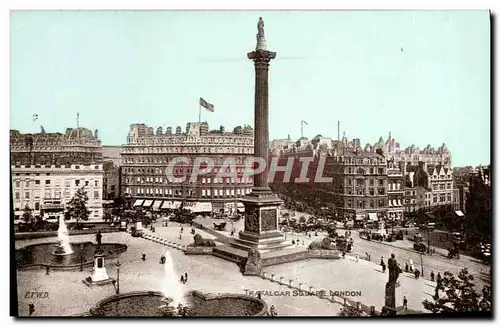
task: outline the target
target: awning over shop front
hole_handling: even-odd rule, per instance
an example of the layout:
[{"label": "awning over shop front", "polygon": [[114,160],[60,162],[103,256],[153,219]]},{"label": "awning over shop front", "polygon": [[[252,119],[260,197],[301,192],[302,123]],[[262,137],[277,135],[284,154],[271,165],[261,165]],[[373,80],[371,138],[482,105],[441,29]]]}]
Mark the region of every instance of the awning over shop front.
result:
[{"label": "awning over shop front", "polygon": [[144,200],[137,199],[134,204],[133,206],[141,206],[143,204]]},{"label": "awning over shop front", "polygon": [[172,209],[173,205],[173,202],[171,201],[164,201],[161,207],[161,209]]},{"label": "awning over shop front", "polygon": [[163,201],[159,200],[155,200],[157,201],[154,201],[152,208],[156,211],[160,209],[160,205],[161,206]]},{"label": "awning over shop front", "polygon": [[398,206],[402,206],[402,203],[400,199],[398,201]]},{"label": "awning over shop front", "polygon": [[368,213],[368,216],[369,220],[374,221],[378,221],[378,218],[376,213]]},{"label": "awning over shop front", "polygon": [[355,220],[358,221],[363,221],[365,217],[365,215],[363,214],[357,214]]},{"label": "awning over shop front", "polygon": [[172,209],[179,209],[182,203],[180,202],[182,201],[174,201],[173,204]]},{"label": "awning over shop front", "polygon": [[391,207],[393,206],[392,201],[393,200],[389,200],[388,202],[388,206]]},{"label": "awning over shop front", "polygon": [[465,217],[464,213],[460,210],[456,211],[455,212],[456,215],[461,217]]},{"label": "awning over shop front", "polygon": [[196,204],[195,202],[185,202],[183,206],[184,209],[189,210],[187,211],[195,212],[195,208]]},{"label": "awning over shop front", "polygon": [[195,210],[195,212],[201,213],[212,212],[212,203],[208,202],[197,202]]},{"label": "awning over shop front", "polygon": [[142,206],[145,207],[150,207],[152,205],[153,201],[154,200],[145,200]]}]

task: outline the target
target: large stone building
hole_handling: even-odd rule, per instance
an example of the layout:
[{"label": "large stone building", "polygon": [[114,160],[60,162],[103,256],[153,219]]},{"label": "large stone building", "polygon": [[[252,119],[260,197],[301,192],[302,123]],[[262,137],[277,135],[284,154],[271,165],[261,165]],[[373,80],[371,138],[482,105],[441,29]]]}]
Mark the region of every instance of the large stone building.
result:
[{"label": "large stone building", "polygon": [[103,168],[104,172],[103,181],[103,198],[109,201],[120,197],[120,180],[121,158],[121,146],[103,146]]},{"label": "large stone building", "polygon": [[34,210],[34,215],[44,218],[58,218],[64,213],[66,205],[73,196],[76,190],[83,187],[89,198],[87,207],[90,211],[89,219],[102,219],[102,186],[103,180],[102,149],[97,130],[93,134],[90,130],[83,128],[68,128],[65,133],[47,133],[42,129],[41,133],[31,134],[23,134],[16,130],[10,130],[10,149],[14,213],[16,221],[21,217],[26,206]]},{"label": "large stone building", "polygon": [[399,165],[400,164],[395,163],[393,159],[387,161],[387,180],[388,186],[387,190],[388,198],[388,217],[390,220],[397,221],[403,219],[404,207],[405,203],[404,178],[403,173]]},{"label": "large stone building", "polygon": [[[121,189],[122,196],[132,198],[134,206],[140,206],[157,210],[163,208],[176,208],[183,204],[186,208],[199,213],[231,213],[242,207],[239,198],[250,192],[253,182],[250,176],[244,176],[245,158],[253,154],[253,131],[250,126],[238,127],[234,128],[232,132],[225,132],[223,127],[210,131],[206,122],[200,123],[188,123],[184,133],[179,125],[173,133],[171,127],[166,128],[165,133],[160,126],[156,131],[144,124],[132,124],[127,138],[127,143],[122,146]],[[198,176],[197,180],[190,180],[195,157],[208,157],[214,159],[214,167],[211,173]],[[236,161],[237,179],[215,177],[223,165],[224,160],[230,157]],[[176,177],[188,176],[183,182],[171,182],[167,176],[167,167],[173,159],[178,157],[185,157],[188,162],[183,164],[175,164],[173,172]]]},{"label": "large stone building", "polygon": [[[388,212],[388,198],[387,165],[384,156],[378,153],[366,152],[361,149],[359,138],[349,141],[344,137],[342,141],[335,141],[330,138],[318,135],[310,141],[304,137],[300,138],[293,146],[272,152],[275,156],[279,156],[278,165],[285,166],[290,157],[294,158],[294,166],[290,180],[292,182],[301,175],[302,162],[298,158],[305,157],[310,157],[314,160],[308,164],[307,177],[310,181],[305,184],[296,183],[297,188],[305,186],[317,189],[323,197],[328,193],[329,203],[333,208],[338,219],[348,218],[359,221],[369,220],[376,221],[382,217],[386,217]],[[274,180],[274,185],[284,182],[284,173],[277,173]],[[330,182],[314,182],[316,175],[325,178],[332,178]],[[325,160],[322,175],[317,172],[321,165],[320,160]]]}]

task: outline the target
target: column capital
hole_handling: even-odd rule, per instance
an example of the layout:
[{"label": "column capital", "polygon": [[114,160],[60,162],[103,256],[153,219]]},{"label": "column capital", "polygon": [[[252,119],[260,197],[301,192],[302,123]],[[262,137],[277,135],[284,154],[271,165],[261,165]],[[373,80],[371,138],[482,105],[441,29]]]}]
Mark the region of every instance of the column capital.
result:
[{"label": "column capital", "polygon": [[276,52],[273,52],[265,50],[258,49],[247,54],[248,59],[252,60],[256,63],[270,63],[268,62],[276,57]]}]

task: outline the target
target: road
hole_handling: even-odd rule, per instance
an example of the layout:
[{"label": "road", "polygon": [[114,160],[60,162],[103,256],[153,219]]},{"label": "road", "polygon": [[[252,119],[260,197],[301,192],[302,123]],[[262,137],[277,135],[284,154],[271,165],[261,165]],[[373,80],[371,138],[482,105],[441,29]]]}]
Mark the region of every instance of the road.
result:
[{"label": "road", "polygon": [[[424,278],[430,279],[430,272],[433,270],[436,276],[439,271],[443,276],[444,271],[449,271],[456,276],[465,266],[474,277],[474,282],[476,285],[476,289],[480,292],[485,284],[490,285],[489,274],[489,266],[484,265],[478,260],[469,256],[461,255],[460,259],[448,259],[442,254],[437,253],[434,255],[422,255],[422,259],[424,272]],[[365,257],[365,253],[370,254],[373,262],[379,264],[382,256],[386,262],[392,253],[394,253],[398,262],[404,268],[405,262],[412,260],[415,268],[421,269],[421,255],[411,250],[396,247],[392,244],[387,242],[371,241],[365,240],[360,238],[357,231],[353,229],[352,234],[354,241],[354,247],[351,255],[358,253],[360,257]],[[315,237],[313,231],[311,238],[303,234],[287,233],[288,240],[299,239],[307,246],[312,241],[320,241],[326,234],[321,232]],[[397,245],[411,248],[411,242],[406,240],[398,241]],[[338,234],[343,234],[344,230],[338,230]]]}]

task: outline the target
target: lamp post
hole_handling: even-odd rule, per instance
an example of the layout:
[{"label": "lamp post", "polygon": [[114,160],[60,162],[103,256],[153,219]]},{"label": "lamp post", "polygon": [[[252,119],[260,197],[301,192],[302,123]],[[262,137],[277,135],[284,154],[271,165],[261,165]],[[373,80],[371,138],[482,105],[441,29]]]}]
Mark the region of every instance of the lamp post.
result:
[{"label": "lamp post", "polygon": [[83,271],[83,253],[84,245],[82,244],[80,244],[80,271]]},{"label": "lamp post", "polygon": [[423,254],[424,253],[420,252],[421,266],[421,276],[424,277],[423,261]]},{"label": "lamp post", "polygon": [[117,286],[116,293],[119,294],[120,292],[120,278],[119,280],[120,272],[120,267],[121,265],[119,259],[118,259],[116,264],[117,270]]}]

